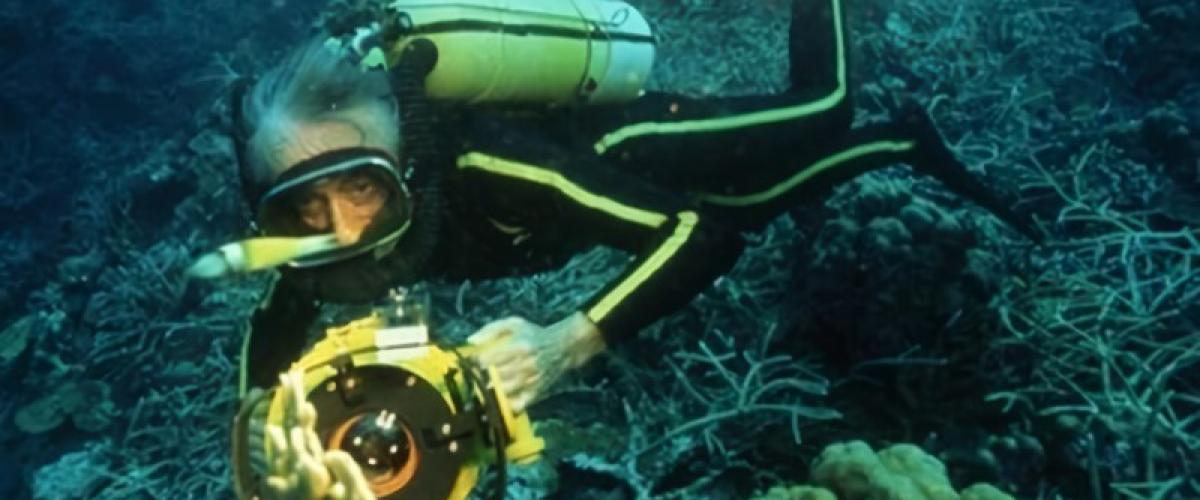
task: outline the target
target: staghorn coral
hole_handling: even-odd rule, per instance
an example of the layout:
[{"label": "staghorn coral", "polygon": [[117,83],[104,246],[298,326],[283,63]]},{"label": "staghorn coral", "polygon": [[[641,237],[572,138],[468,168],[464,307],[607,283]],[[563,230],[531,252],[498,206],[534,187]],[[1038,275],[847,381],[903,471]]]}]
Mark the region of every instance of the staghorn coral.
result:
[{"label": "staghorn coral", "polygon": [[1149,211],[1126,211],[1112,207],[1109,198],[1092,186],[1112,163],[1122,160],[1119,150],[1101,142],[1072,158],[1072,165],[1029,182],[1054,193],[1064,201],[1055,223],[1072,238],[1056,241],[1035,275],[1006,283],[995,303],[1005,335],[994,342],[991,357],[1007,359],[1005,369],[994,372],[996,391],[987,397],[1008,412],[1034,423],[1047,438],[1046,447],[1060,469],[1075,473],[1073,489],[1099,491],[1110,488],[1127,497],[1160,498],[1195,498],[1200,485],[1193,480],[1200,457],[1200,426],[1195,418],[1200,402],[1195,395],[1200,363],[1197,299],[1200,295],[1200,275],[1192,269],[1200,251],[1197,229],[1163,230]]},{"label": "staghorn coral", "polygon": [[32,333],[38,320],[36,315],[28,315],[0,330],[0,374],[6,374],[12,369],[14,364],[26,351],[32,340]]},{"label": "staghorn coral", "polygon": [[80,500],[94,498],[110,480],[106,473],[113,463],[109,455],[114,453],[114,445],[110,439],[87,442],[80,451],[65,454],[56,461],[37,469],[32,478],[32,498],[40,500]]},{"label": "staghorn coral", "polygon": [[118,413],[110,399],[111,388],[101,381],[82,381],[80,382],[69,382],[58,386],[53,392],[18,409],[15,415],[14,422],[21,431],[31,434],[38,434],[51,431],[57,428],[69,419],[81,430],[92,432],[103,431]]}]

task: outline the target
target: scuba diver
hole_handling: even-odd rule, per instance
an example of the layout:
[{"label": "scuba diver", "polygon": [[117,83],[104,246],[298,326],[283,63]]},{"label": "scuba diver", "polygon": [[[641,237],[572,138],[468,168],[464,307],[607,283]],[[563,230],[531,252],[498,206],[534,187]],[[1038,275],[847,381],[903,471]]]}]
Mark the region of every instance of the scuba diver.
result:
[{"label": "scuba diver", "polygon": [[477,280],[533,273],[563,265],[570,257],[599,244],[637,256],[623,274],[570,315],[551,325],[535,325],[514,316],[484,326],[476,338],[507,337],[479,356],[497,363],[515,407],[523,408],[560,375],[685,304],[730,268],[745,247],[741,232],[756,230],[793,205],[867,171],[903,162],[986,208],[1028,236],[1037,237],[1029,223],[988,192],[951,153],[923,109],[914,106],[901,110],[892,122],[852,129],[847,31],[840,0],[794,0],[789,38],[791,88],[778,95],[699,99],[648,91],[626,103],[558,107],[532,116],[489,105],[440,107],[428,78],[434,66],[452,63],[431,40],[439,29],[454,30],[453,21],[412,27],[390,72],[359,70],[344,54],[318,42],[307,44],[237,96],[235,137],[244,188],[262,234],[287,236],[334,233],[338,248],[291,261],[252,321],[243,352],[241,389],[270,386],[302,351],[321,302],[364,303],[386,296],[391,288],[424,280]]},{"label": "scuba diver", "polygon": [[[328,39],[308,43],[255,81],[235,86],[233,105],[234,138],[244,190],[263,236],[322,237],[311,249],[288,261],[260,309],[253,314],[243,348],[240,391],[271,387],[304,350],[321,303],[371,303],[398,287],[426,280],[463,281],[529,274],[561,266],[576,254],[596,246],[616,247],[636,257],[617,278],[562,320],[543,326],[514,315],[485,325],[471,338],[479,363],[494,367],[514,410],[520,412],[564,374],[686,304],[732,267],[746,246],[742,233],[755,231],[786,210],[864,172],[902,162],[937,179],[954,192],[982,206],[1030,238],[1038,237],[1030,223],[985,189],[952,154],[922,107],[911,105],[896,111],[891,122],[853,128],[848,35],[841,0],[793,0],[789,34],[790,88],[776,95],[696,98],[642,90],[653,54],[653,36],[637,11],[616,0],[528,1],[528,11],[509,10],[500,16],[482,0],[446,4],[403,0],[381,9],[345,17]],[[558,21],[563,17],[585,18],[575,25]]]}]

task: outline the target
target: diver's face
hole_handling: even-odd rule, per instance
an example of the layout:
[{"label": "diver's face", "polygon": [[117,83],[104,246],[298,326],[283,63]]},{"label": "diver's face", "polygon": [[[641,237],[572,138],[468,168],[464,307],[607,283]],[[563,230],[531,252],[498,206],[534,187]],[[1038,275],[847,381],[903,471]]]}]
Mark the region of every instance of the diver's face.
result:
[{"label": "diver's face", "polygon": [[347,245],[357,243],[365,230],[388,201],[389,191],[382,181],[366,172],[346,172],[317,181],[294,198],[293,206],[301,222],[313,230],[319,232],[333,232],[340,244]]}]

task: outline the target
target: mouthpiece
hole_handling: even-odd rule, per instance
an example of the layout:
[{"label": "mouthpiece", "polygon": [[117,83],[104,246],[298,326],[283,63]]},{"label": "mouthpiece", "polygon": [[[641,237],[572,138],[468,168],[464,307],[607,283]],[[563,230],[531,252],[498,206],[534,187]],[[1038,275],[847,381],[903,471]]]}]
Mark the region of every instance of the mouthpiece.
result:
[{"label": "mouthpiece", "polygon": [[226,244],[214,251],[201,256],[187,271],[188,276],[203,279],[213,279],[233,273],[250,272],[273,268],[282,264],[318,253],[336,249],[339,245],[334,235],[326,234],[304,237],[259,237]]}]

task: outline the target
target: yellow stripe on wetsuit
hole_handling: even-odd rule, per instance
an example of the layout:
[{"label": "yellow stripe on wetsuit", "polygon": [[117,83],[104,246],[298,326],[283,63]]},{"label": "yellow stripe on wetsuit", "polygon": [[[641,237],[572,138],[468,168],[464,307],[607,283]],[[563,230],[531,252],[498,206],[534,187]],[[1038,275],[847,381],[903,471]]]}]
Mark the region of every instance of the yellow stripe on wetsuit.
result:
[{"label": "yellow stripe on wetsuit", "polygon": [[457,163],[459,168],[476,168],[508,177],[530,181],[556,189],[582,205],[599,210],[627,221],[655,228],[668,220],[667,216],[654,212],[622,204],[603,196],[592,193],[570,181],[557,172],[532,165],[475,152],[471,152],[459,157]]},{"label": "yellow stripe on wetsuit", "polygon": [[871,154],[908,151],[915,146],[915,141],[877,141],[856,146],[827,157],[823,158],[810,166],[801,170],[782,182],[762,191],[756,193],[740,195],[701,194],[700,200],[716,205],[733,206],[746,206],[769,202],[793,189],[814,177],[839,165]]},{"label": "yellow stripe on wetsuit", "polygon": [[629,139],[641,136],[720,131],[767,123],[779,122],[824,112],[836,106],[844,100],[847,94],[846,59],[840,0],[831,0],[836,41],[836,69],[837,85],[831,93],[822,98],[802,104],[781,108],[761,110],[737,115],[716,118],[669,122],[647,122],[628,125],[604,135],[593,147],[597,154],[603,154],[608,150]]},{"label": "yellow stripe on wetsuit", "polygon": [[[238,399],[245,397],[250,388],[249,376],[250,366],[250,361],[249,357],[252,338],[255,332],[252,317],[246,320],[246,328],[241,348],[238,384]],[[267,291],[260,300],[255,312],[256,313],[266,308],[272,300],[279,282],[280,277],[277,272],[270,280],[267,286]],[[264,335],[260,331],[258,335]]]},{"label": "yellow stripe on wetsuit", "polygon": [[665,264],[687,241],[699,220],[698,215],[691,211],[685,211],[678,214],[679,223],[672,235],[633,272],[629,275],[606,296],[589,310],[586,314],[594,322],[598,322]]},{"label": "yellow stripe on wetsuit", "polygon": [[[555,189],[583,206],[599,210],[615,217],[651,228],[659,228],[670,219],[663,214],[627,205],[591,192],[567,179],[557,172],[536,166],[476,152],[471,152],[459,157],[457,164],[460,169],[476,168],[503,176],[525,180]],[[678,214],[679,223],[672,234],[632,272],[608,294],[585,313],[589,319],[598,323],[664,265],[688,240],[699,220],[698,215],[692,211],[685,211]]]}]

